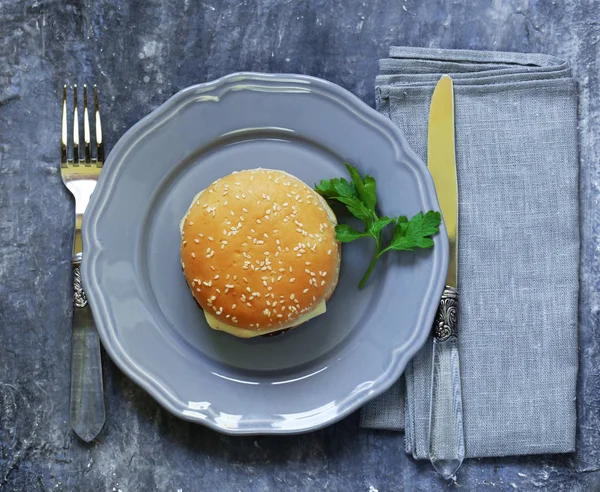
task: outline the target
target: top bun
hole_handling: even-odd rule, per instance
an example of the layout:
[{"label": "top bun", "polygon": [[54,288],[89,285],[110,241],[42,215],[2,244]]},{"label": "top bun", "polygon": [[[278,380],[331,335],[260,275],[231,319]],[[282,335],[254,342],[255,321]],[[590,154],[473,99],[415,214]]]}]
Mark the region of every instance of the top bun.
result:
[{"label": "top bun", "polygon": [[322,197],[299,179],[282,171],[266,169],[254,169],[234,173],[217,180],[195,197],[181,224],[182,237],[181,257],[184,274],[194,297],[203,309],[219,321],[230,326],[262,334],[294,326],[300,317],[308,314],[331,295],[337,284],[340,262],[340,244],[335,237],[336,216]]}]

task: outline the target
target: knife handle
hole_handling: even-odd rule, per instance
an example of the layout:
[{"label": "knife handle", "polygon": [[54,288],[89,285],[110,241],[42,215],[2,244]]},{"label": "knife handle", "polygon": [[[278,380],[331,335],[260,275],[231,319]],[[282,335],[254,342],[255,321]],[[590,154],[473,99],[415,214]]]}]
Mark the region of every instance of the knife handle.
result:
[{"label": "knife handle", "polygon": [[446,285],[437,312],[433,329],[433,345],[432,378],[429,435],[429,454],[431,462],[436,470],[443,478],[448,479],[454,475],[461,465],[465,454],[465,446],[463,424],[462,397],[457,331],[458,292],[453,288]]},{"label": "knife handle", "polygon": [[90,442],[99,434],[105,424],[105,412],[101,362],[100,343],[90,307],[83,289],[79,262],[73,262],[73,284],[74,288],[73,299],[73,320],[70,401],[70,415],[71,425],[76,434],[84,441]]}]

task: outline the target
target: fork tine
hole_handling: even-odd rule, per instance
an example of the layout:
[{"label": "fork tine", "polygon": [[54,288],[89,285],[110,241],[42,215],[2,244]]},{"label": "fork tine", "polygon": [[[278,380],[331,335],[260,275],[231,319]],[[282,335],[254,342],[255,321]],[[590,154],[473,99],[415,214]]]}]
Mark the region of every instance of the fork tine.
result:
[{"label": "fork tine", "polygon": [[78,109],[78,105],[77,92],[78,94],[77,84],[75,84],[73,88],[74,101],[73,124],[73,160],[76,165],[80,162],[79,145],[79,128]]},{"label": "fork tine", "polygon": [[89,165],[91,161],[90,148],[90,127],[88,110],[87,93],[87,86],[85,83],[83,88],[84,108],[84,157],[85,163]]},{"label": "fork tine", "polygon": [[98,92],[96,85],[94,85],[94,95],[95,117],[96,138],[97,152],[97,161],[100,167],[103,165],[104,157],[104,150],[102,132],[101,122],[99,109]]},{"label": "fork tine", "polygon": [[67,135],[68,131],[67,126],[67,86],[65,85],[63,86],[62,107],[62,117],[61,152],[61,167],[67,167]]}]

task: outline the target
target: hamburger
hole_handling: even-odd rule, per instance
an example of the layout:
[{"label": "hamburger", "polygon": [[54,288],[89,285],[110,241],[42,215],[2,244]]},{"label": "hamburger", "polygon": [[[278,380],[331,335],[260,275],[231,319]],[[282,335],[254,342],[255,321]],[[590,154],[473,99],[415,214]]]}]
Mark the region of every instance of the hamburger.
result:
[{"label": "hamburger", "polygon": [[299,179],[283,171],[267,169],[253,169],[233,173],[217,180],[195,196],[181,223],[181,263],[186,280],[192,294],[203,310],[209,327],[243,338],[265,335],[292,328],[326,312],[326,304],[336,288],[339,274],[341,245],[335,238],[336,216],[321,196]]}]

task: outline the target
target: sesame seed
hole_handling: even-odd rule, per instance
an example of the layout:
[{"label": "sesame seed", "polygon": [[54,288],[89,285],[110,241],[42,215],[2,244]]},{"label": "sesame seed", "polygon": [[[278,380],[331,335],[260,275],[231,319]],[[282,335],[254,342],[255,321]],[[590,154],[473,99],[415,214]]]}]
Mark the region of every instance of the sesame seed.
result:
[{"label": "sesame seed", "polygon": [[259,225],[261,222],[261,220],[257,218],[256,221]]},{"label": "sesame seed", "polygon": [[[199,239],[195,238],[197,239],[194,239],[194,242],[197,244],[200,242]],[[185,242],[184,243],[185,245]]]},{"label": "sesame seed", "polygon": [[210,287],[212,286],[212,281],[208,280],[210,281],[206,281],[202,282],[205,286]]},{"label": "sesame seed", "polygon": [[232,317],[231,320],[233,322],[237,324],[238,322],[237,318],[236,317]]},{"label": "sesame seed", "polygon": [[328,250],[327,254],[330,255],[331,255],[331,251],[333,250],[329,249],[331,250]]},{"label": "sesame seed", "polygon": [[252,307],[252,304],[250,302],[246,302],[246,304],[248,307]]},{"label": "sesame seed", "polygon": [[202,290],[198,287],[197,286],[196,291],[200,292]]},{"label": "sesame seed", "polygon": [[303,291],[303,293],[307,293],[309,289],[307,288],[306,287]]},{"label": "sesame seed", "polygon": [[232,310],[236,309],[237,305],[236,304],[232,304],[231,307]]},{"label": "sesame seed", "polygon": [[190,226],[191,226],[195,223],[193,221],[189,221],[188,224]]},{"label": "sesame seed", "polygon": [[295,297],[295,294],[291,293],[293,294],[290,294],[290,298],[292,301]]},{"label": "sesame seed", "polygon": [[321,286],[325,285],[325,280],[322,280],[321,282]]},{"label": "sesame seed", "polygon": [[292,283],[295,281],[295,278],[290,278],[289,282]]},{"label": "sesame seed", "polygon": [[192,258],[195,258],[196,256],[194,252],[191,253]]},{"label": "sesame seed", "polygon": [[296,255],[297,257],[301,257],[302,255],[302,253],[297,253]]}]

